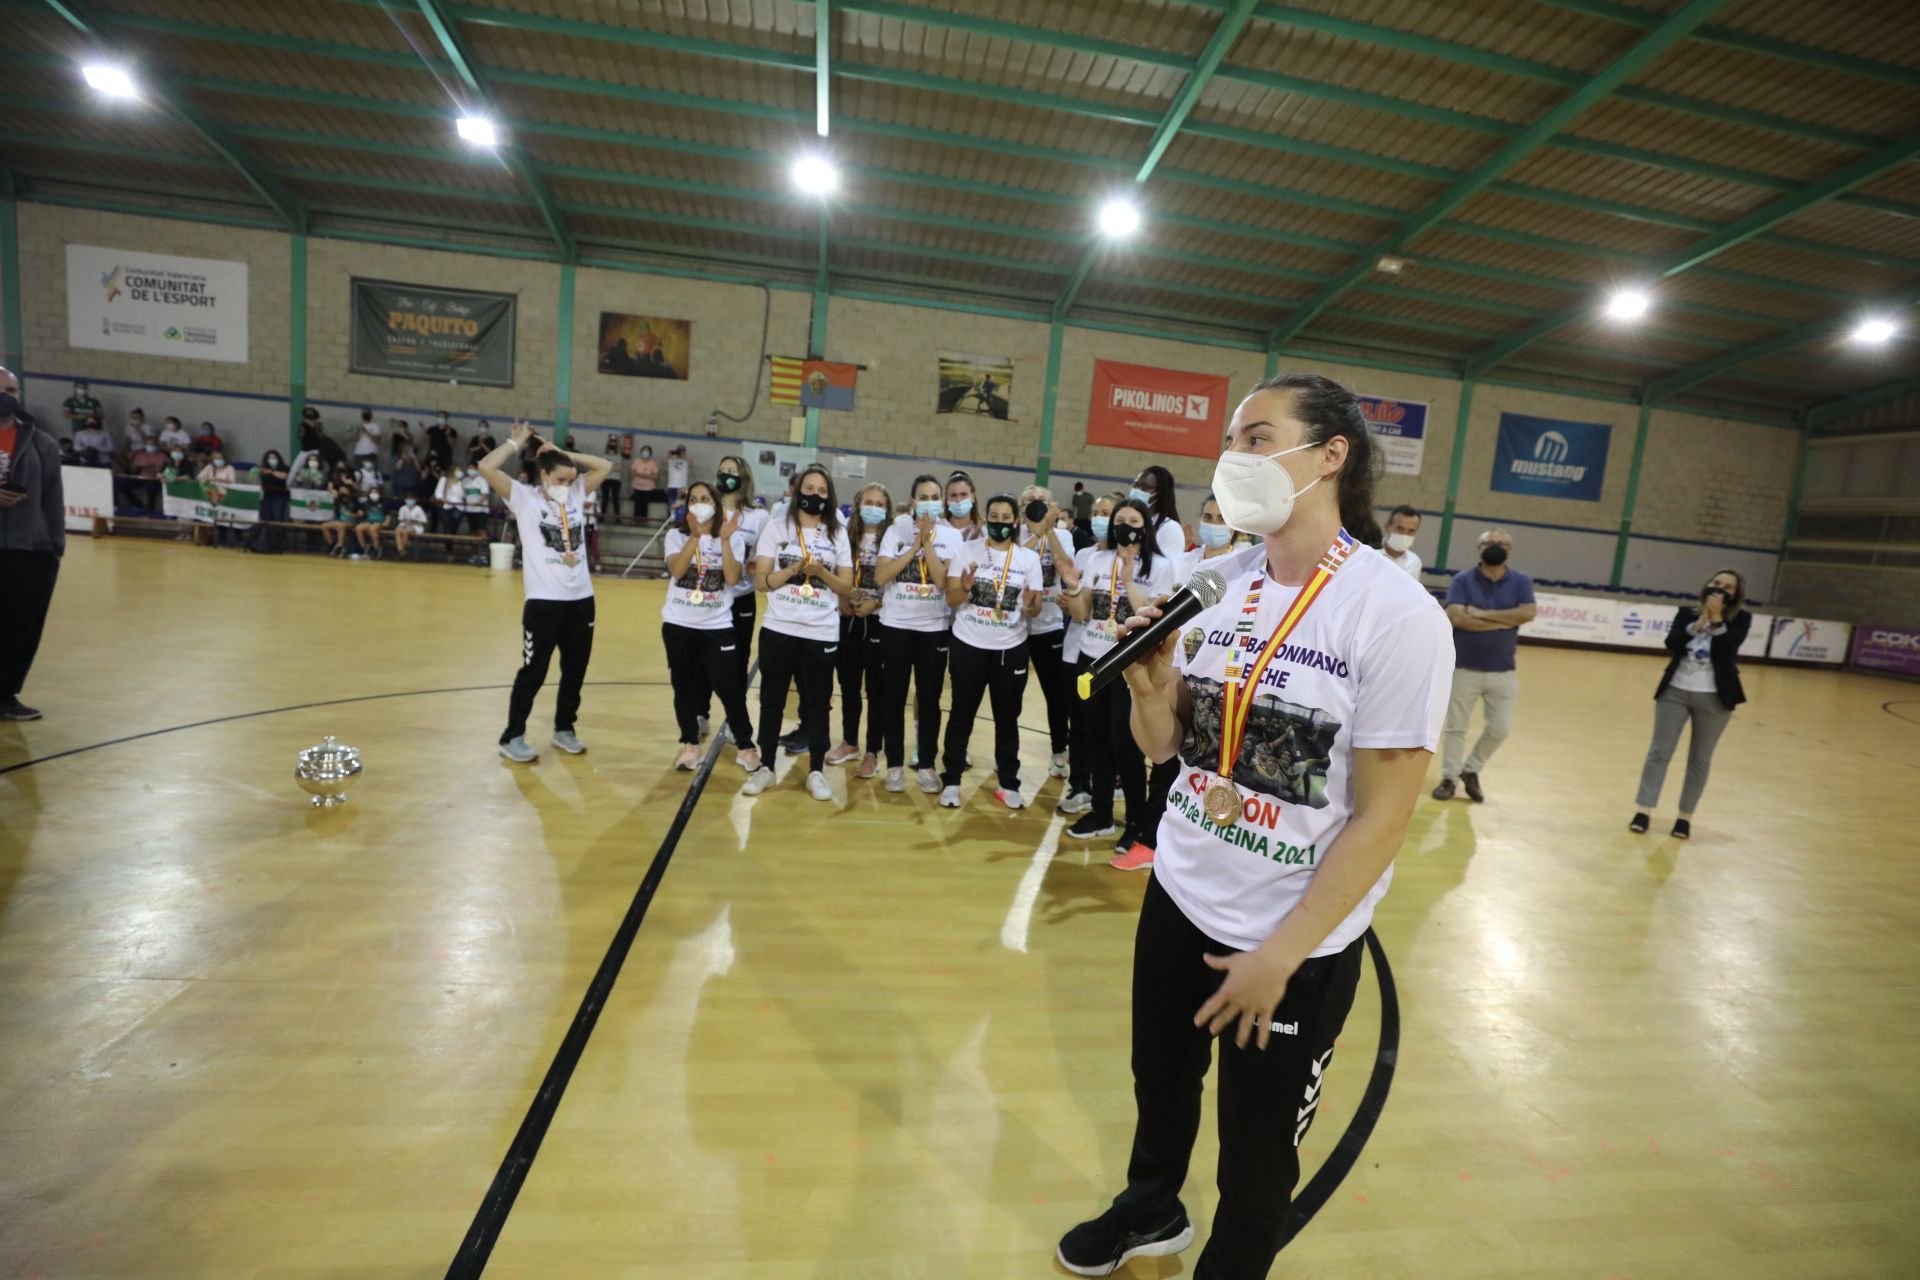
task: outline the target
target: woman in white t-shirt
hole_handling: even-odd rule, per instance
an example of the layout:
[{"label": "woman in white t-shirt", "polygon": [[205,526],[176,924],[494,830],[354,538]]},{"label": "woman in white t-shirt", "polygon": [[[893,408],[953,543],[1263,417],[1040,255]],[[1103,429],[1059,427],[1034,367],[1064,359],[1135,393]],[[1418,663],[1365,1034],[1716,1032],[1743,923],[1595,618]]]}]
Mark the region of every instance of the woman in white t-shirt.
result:
[{"label": "woman in white t-shirt", "polygon": [[1211,561],[1233,554],[1235,550],[1234,531],[1224,522],[1217,499],[1210,492],[1203,501],[1199,525],[1195,528],[1199,546],[1181,556],[1175,585],[1184,586],[1196,571]]},{"label": "woman in white t-shirt", "polygon": [[718,492],[703,480],[691,483],[684,513],[667,531],[664,546],[669,582],[662,613],[662,637],[668,662],[681,748],[674,768],[691,771],[699,762],[700,723],[714,695],[718,696],[734,740],[737,763],[750,774],[760,767],[743,681],[735,659],[736,639],[731,611],[732,589],[746,575],[747,547],[738,510],[722,516]]},{"label": "woman in white t-shirt", "polygon": [[1062,586],[1073,587],[1078,581],[1066,514],[1055,504],[1051,490],[1034,484],[1018,495],[1023,526],[1020,542],[1038,555],[1042,574],[1042,606],[1028,626],[1028,650],[1034,676],[1045,701],[1050,743],[1049,778],[1067,778],[1069,770],[1070,716],[1078,694],[1066,684],[1064,654],[1067,620],[1059,602]]},{"label": "woman in white t-shirt", "polygon": [[1437,743],[1451,684],[1452,628],[1432,597],[1348,529],[1370,524],[1374,448],[1352,392],[1318,375],[1292,374],[1262,382],[1236,410],[1212,486],[1228,525],[1264,536],[1263,546],[1219,561],[1227,593],[1125,674],[1134,699],[1133,738],[1152,760],[1179,761],[1179,782],[1164,819],[1137,930],[1132,999],[1132,1062],[1138,1119],[1127,1185],[1106,1214],[1067,1233],[1058,1258],[1079,1275],[1105,1274],[1128,1256],[1177,1253],[1195,1236],[1179,1196],[1199,1124],[1201,1091],[1219,1035],[1217,1093],[1220,1114],[1219,1203],[1197,1274],[1265,1277],[1281,1242],[1305,1137],[1357,984],[1363,935],[1384,890]]},{"label": "woman in white t-shirt", "polygon": [[1171,563],[1186,552],[1186,533],[1178,513],[1175,483],[1170,471],[1162,465],[1152,465],[1143,469],[1135,479],[1128,496],[1146,506],[1150,514],[1150,532],[1158,552]]},{"label": "woman in white t-shirt", "polygon": [[1018,724],[1028,673],[1027,626],[1042,607],[1042,578],[1039,554],[1019,544],[1018,508],[1012,496],[1000,495],[986,502],[985,538],[963,544],[960,553],[948,564],[947,602],[953,609],[951,656],[951,705],[945,735],[940,805],[956,809],[961,803],[959,784],[966,765],[967,749],[983,694],[990,696],[995,728],[996,798],[1009,809],[1025,808],[1026,801],[1019,789]]},{"label": "woman in white t-shirt", "polygon": [[798,675],[801,729],[806,735],[809,757],[807,791],[817,800],[830,801],[834,795],[821,770],[829,744],[828,720],[835,658],[839,643],[839,600],[850,596],[855,588],[847,530],[842,526],[831,477],[824,467],[813,463],[795,476],[793,505],[785,519],[768,522],[756,547],[755,574],[759,589],[768,595],[767,615],[761,628],[760,767],[750,774],[743,792],[757,796],[774,780],[771,768],[789,688]]},{"label": "woman in white t-shirt", "polygon": [[[1081,658],[1089,664],[1114,647],[1128,619],[1174,589],[1175,562],[1161,555],[1149,535],[1151,517],[1144,503],[1130,498],[1113,509],[1105,542],[1082,550],[1075,560],[1082,590],[1063,594],[1064,607],[1087,626],[1081,641]],[[1113,866],[1130,870],[1150,867],[1153,829],[1141,825],[1150,807],[1150,795],[1172,772],[1162,767],[1151,777],[1127,730],[1131,701],[1124,683],[1113,680],[1083,704],[1090,724],[1089,810],[1067,829],[1068,836],[1092,840],[1120,831]],[[1117,780],[1126,800],[1126,827],[1115,828],[1112,797]],[[1134,863],[1136,844],[1144,849],[1145,862]]]},{"label": "woman in white t-shirt", "polygon": [[[840,647],[835,661],[841,699],[842,736],[839,743],[825,758],[827,765],[840,765],[860,755],[857,776],[870,779],[877,774],[883,742],[881,731],[882,660],[878,612],[881,606],[881,591],[875,576],[879,547],[891,520],[891,498],[884,485],[869,484],[856,495],[848,532],[855,576],[854,591],[840,602]],[[858,746],[863,703],[867,721],[864,757]]]},{"label": "woman in white t-shirt", "polygon": [[[715,486],[719,493],[723,516],[739,515],[739,529],[750,552],[756,547],[769,519],[765,509],[756,505],[752,470],[743,458],[729,454],[718,463]],[[757,597],[753,571],[749,566],[740,583],[731,589],[731,614],[737,642],[735,655],[743,687],[746,683],[757,613]]]},{"label": "woman in white t-shirt", "polygon": [[976,487],[970,475],[963,471],[955,470],[950,475],[945,488],[945,514],[948,527],[959,533],[964,541],[977,540],[984,535],[982,514],[978,508]]},{"label": "woman in white t-shirt", "polygon": [[[1076,551],[1071,561],[1077,581],[1061,590],[1061,605],[1066,624],[1062,644],[1062,679],[1069,692],[1069,763],[1066,793],[1056,807],[1058,813],[1071,816],[1083,815],[1092,809],[1091,780],[1094,735],[1106,733],[1104,717],[1096,725],[1093,705],[1078,698],[1078,677],[1088,669],[1091,659],[1083,653],[1087,622],[1066,605],[1066,598],[1079,595],[1083,588],[1081,552]],[[1112,495],[1097,496],[1090,507],[1089,528],[1094,548],[1107,544],[1116,498]]]},{"label": "woman in white t-shirt", "polygon": [[910,512],[895,519],[882,540],[875,565],[875,582],[884,591],[879,615],[882,656],[882,694],[878,711],[887,766],[885,790],[904,791],[906,697],[910,681],[915,691],[917,726],[917,779],[923,791],[934,795],[941,787],[933,766],[939,743],[941,703],[950,646],[951,611],[946,601],[947,565],[960,554],[964,537],[944,519],[943,487],[935,475],[923,474],[914,479]]}]

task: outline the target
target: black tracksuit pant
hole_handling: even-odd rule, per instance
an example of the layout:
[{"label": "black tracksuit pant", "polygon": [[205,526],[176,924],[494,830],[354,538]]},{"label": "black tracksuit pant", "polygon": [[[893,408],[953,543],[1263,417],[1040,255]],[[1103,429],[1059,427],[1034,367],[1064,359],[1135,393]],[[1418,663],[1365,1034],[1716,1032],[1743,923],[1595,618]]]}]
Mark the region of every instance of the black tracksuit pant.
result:
[{"label": "black tracksuit pant", "polygon": [[829,745],[829,718],[834,669],[839,643],[799,638],[763,626],[760,635],[760,714],[759,747],[764,767],[771,768],[776,760],[783,713],[790,684],[797,683],[800,706],[800,728],[808,743],[810,772],[822,769]]},{"label": "black tracksuit pant", "polygon": [[1135,742],[1131,725],[1132,698],[1124,678],[1115,678],[1080,707],[1087,713],[1090,754],[1089,781],[1093,816],[1112,820],[1112,793],[1117,779],[1126,805],[1125,833],[1155,848],[1159,822],[1179,766],[1177,756],[1149,770],[1143,753]]},{"label": "black tracksuit pant", "polygon": [[503,743],[524,735],[534,699],[544,682],[555,649],[559,649],[561,673],[554,719],[555,733],[573,730],[581,699],[581,691],[592,650],[595,602],[593,597],[570,601],[527,599],[523,609],[523,664],[515,678],[511,692],[508,724],[499,741]]},{"label": "black tracksuit pant", "polygon": [[52,551],[0,550],[0,614],[5,620],[0,623],[0,697],[15,697],[22,691],[42,637],[61,561]]},{"label": "black tracksuit pant", "polygon": [[679,741],[683,744],[699,743],[699,718],[707,713],[711,697],[718,696],[737,749],[753,748],[755,741],[745,691],[736,660],[737,637],[731,629],[698,629],[663,621],[662,636],[668,662]]},{"label": "black tracksuit pant", "polygon": [[941,694],[945,681],[951,637],[949,631],[919,631],[881,625],[881,639],[884,697],[880,719],[888,769],[905,767],[905,701],[910,681],[915,691],[918,735],[917,758],[923,767],[933,768],[940,742]]},{"label": "black tracksuit pant", "polygon": [[978,648],[956,637],[951,642],[951,706],[946,730],[942,786],[958,786],[964,773],[967,749],[983,694],[989,696],[995,725],[995,762],[1000,787],[1013,792],[1019,789],[1018,726],[1028,674],[1028,654],[1025,642],[1006,650]]},{"label": "black tracksuit pant", "polygon": [[868,726],[865,744],[866,753],[878,755],[883,745],[880,725],[884,678],[881,648],[881,628],[877,615],[842,616],[840,646],[836,661],[841,704],[842,742],[857,746],[862,742],[859,733],[863,707],[863,685]]},{"label": "black tracksuit pant", "polygon": [[1057,754],[1069,751],[1071,699],[1077,699],[1077,693],[1067,687],[1066,665],[1062,657],[1065,629],[1029,637],[1027,647],[1034,676],[1045,700],[1051,752]]}]

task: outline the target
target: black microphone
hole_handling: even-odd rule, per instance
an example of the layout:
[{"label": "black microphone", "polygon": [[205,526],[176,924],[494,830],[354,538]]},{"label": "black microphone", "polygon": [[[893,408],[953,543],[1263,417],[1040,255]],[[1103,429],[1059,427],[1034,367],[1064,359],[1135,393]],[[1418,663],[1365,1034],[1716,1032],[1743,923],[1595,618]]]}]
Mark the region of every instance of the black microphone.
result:
[{"label": "black microphone", "polygon": [[1227,584],[1220,574],[1209,568],[1195,573],[1186,585],[1177,591],[1160,606],[1161,616],[1145,627],[1129,633],[1078,677],[1077,687],[1080,698],[1085,701],[1097,690],[1109,683],[1128,666],[1157,650],[1169,636],[1190,619],[1218,603],[1224,595]]}]

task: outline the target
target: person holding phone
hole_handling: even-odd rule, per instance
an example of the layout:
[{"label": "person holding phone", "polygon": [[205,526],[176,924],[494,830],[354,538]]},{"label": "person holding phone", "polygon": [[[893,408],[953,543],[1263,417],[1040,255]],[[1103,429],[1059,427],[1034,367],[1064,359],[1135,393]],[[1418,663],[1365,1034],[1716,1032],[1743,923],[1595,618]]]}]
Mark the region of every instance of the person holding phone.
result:
[{"label": "person holding phone", "polygon": [[1070,767],[1071,718],[1077,695],[1068,684],[1064,649],[1068,622],[1060,603],[1061,592],[1078,584],[1067,514],[1055,504],[1051,490],[1037,485],[1024,489],[1018,498],[1024,523],[1021,543],[1039,556],[1042,578],[1042,606],[1028,625],[1028,657],[1045,702],[1050,745],[1049,778],[1067,779]]},{"label": "person holding phone", "polygon": [[1690,725],[1688,757],[1678,813],[1670,835],[1681,840],[1691,838],[1691,820],[1705,789],[1714,750],[1735,709],[1746,700],[1736,663],[1737,652],[1749,633],[1753,616],[1745,607],[1744,578],[1734,569],[1722,569],[1703,586],[1698,606],[1680,606],[1665,638],[1670,657],[1655,693],[1655,727],[1644,765],[1629,830],[1636,834],[1646,833],[1682,729]]}]

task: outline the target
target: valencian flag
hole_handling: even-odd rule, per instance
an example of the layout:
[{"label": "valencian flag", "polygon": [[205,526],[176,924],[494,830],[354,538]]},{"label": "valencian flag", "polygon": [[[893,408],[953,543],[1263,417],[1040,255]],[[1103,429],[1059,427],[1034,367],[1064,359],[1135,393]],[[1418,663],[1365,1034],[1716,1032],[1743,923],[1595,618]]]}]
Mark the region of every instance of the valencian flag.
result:
[{"label": "valencian flag", "polygon": [[775,356],[771,358],[772,371],[769,400],[775,404],[832,410],[848,411],[854,408],[855,381],[859,367],[853,364]]}]

